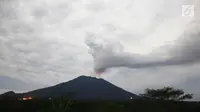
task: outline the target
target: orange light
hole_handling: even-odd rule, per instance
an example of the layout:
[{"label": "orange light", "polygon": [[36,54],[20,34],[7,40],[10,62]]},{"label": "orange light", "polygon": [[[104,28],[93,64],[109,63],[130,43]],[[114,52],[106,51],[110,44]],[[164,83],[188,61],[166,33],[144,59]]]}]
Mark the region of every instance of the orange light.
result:
[{"label": "orange light", "polygon": [[28,100],[28,98],[23,98],[23,100]]},{"label": "orange light", "polygon": [[33,98],[31,97],[26,97],[28,98],[23,98],[23,100],[31,100]]},{"label": "orange light", "polygon": [[31,97],[27,98],[30,100],[33,98]]}]

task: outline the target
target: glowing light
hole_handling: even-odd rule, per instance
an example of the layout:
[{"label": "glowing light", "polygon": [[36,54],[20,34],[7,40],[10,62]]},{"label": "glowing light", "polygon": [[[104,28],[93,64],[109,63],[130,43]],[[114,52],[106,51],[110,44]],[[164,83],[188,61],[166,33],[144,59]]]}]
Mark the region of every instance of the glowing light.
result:
[{"label": "glowing light", "polygon": [[31,98],[33,97],[28,97],[29,100],[33,99]]},{"label": "glowing light", "polygon": [[28,98],[23,98],[23,100],[28,100]]},{"label": "glowing light", "polygon": [[21,99],[25,100],[31,100],[33,98],[31,97],[26,97]]}]

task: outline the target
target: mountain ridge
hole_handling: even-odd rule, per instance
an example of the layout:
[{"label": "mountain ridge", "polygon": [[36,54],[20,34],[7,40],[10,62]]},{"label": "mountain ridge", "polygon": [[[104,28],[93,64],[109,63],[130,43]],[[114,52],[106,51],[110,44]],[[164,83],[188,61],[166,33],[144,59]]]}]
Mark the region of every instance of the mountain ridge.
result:
[{"label": "mountain ridge", "polygon": [[29,92],[18,94],[22,97],[27,97],[31,96],[37,98],[41,98],[62,97],[69,99],[80,100],[96,100],[100,99],[105,100],[125,100],[136,99],[140,97],[119,87],[101,78],[98,78],[86,76],[80,76],[76,78],[68,81],[67,82],[63,82],[59,84],[52,86],[35,90]]}]

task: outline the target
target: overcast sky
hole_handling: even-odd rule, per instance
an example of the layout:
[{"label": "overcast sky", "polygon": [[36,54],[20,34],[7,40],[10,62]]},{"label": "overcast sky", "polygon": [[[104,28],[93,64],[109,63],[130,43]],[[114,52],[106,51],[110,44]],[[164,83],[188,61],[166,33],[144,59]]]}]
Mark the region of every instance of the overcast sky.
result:
[{"label": "overcast sky", "polygon": [[[195,94],[195,99],[200,99],[200,91],[198,87],[200,84],[200,45],[198,45],[200,41],[200,0],[0,0],[0,78],[7,79],[8,84],[13,85],[13,89],[11,86],[7,87],[0,86],[0,92],[12,89],[16,91],[28,91],[27,86],[19,90],[18,85],[16,88],[16,82],[29,84],[30,88],[43,87],[70,80],[81,75],[94,76],[98,75],[116,85],[134,93],[139,93],[148,87],[155,88],[171,85]],[[182,16],[182,5],[194,5],[194,16]],[[5,82],[0,81],[0,85],[5,85]]]}]

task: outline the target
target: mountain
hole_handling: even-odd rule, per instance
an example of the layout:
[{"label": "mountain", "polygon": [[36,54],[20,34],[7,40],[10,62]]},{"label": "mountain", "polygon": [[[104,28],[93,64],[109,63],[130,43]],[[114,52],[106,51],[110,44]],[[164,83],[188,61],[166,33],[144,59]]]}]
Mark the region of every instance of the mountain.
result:
[{"label": "mountain", "polygon": [[3,99],[10,100],[17,99],[17,94],[16,96],[15,92],[11,91],[9,91],[5,93],[0,95],[0,100],[5,100]]},{"label": "mountain", "polygon": [[26,97],[30,96],[38,98],[47,98],[58,97],[63,96],[61,97],[65,98],[80,100],[96,100],[100,99],[105,100],[125,100],[136,99],[140,97],[136,95],[126,91],[108,82],[103,79],[99,79],[91,77],[83,76],[81,76],[79,77],[64,83],[59,84],[54,86],[36,90],[21,94],[21,96]]}]

